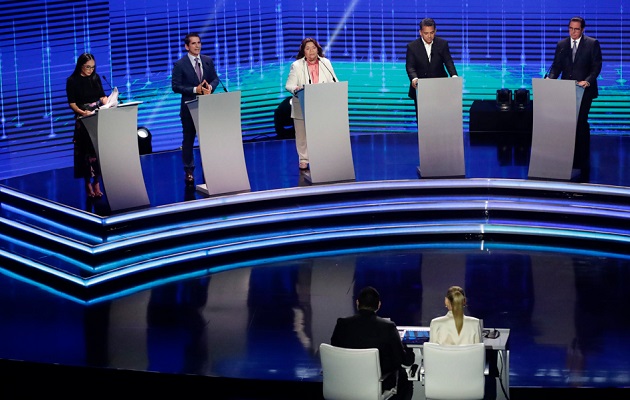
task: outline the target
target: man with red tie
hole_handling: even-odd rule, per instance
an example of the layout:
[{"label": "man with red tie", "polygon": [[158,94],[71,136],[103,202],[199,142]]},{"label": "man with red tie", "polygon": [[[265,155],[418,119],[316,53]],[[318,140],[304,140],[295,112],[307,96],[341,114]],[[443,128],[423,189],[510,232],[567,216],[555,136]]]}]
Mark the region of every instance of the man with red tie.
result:
[{"label": "man with red tie", "polygon": [[548,76],[551,80],[560,77],[565,80],[575,80],[579,86],[585,88],[577,120],[575,148],[573,167],[581,170],[581,180],[588,181],[590,170],[590,126],[588,122],[588,116],[593,100],[598,97],[598,89],[597,80],[602,68],[602,55],[600,45],[597,39],[584,35],[585,22],[584,18],[578,16],[571,18],[569,24],[569,37],[561,40],[557,44],[554,59]]},{"label": "man with red tie", "polygon": [[211,94],[219,84],[219,80],[212,58],[208,56],[200,54],[201,48],[201,39],[197,33],[190,33],[185,36],[184,41],[187,54],[177,61],[174,65],[172,73],[172,91],[181,94],[180,116],[183,130],[182,157],[185,173],[185,182],[187,186],[194,186],[194,161],[193,148],[196,132],[194,123],[186,102],[195,99],[197,96]]}]

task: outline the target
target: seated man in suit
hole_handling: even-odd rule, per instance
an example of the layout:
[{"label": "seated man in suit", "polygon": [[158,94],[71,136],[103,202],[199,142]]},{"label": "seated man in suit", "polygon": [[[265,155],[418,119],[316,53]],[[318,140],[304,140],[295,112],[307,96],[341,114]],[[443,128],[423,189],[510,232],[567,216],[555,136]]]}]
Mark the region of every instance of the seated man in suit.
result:
[{"label": "seated man in suit", "polygon": [[[396,325],[391,321],[379,317],[375,314],[381,307],[380,295],[377,290],[372,287],[366,287],[360,292],[356,302],[358,312],[354,316],[338,319],[331,340],[331,345],[338,347],[359,349],[372,348],[378,348],[382,375],[398,370],[399,374],[397,399],[411,399],[413,392],[413,384],[409,381],[402,365],[412,365],[415,358],[413,351],[403,346]],[[383,389],[388,389],[394,386],[395,382],[393,378],[383,381]]]}]

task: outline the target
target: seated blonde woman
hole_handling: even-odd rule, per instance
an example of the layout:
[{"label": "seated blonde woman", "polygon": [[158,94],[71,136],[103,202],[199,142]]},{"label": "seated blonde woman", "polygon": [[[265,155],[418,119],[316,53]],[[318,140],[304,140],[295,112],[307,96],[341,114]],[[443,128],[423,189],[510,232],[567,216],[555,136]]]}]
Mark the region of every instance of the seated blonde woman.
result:
[{"label": "seated blonde woman", "polygon": [[482,340],[480,323],[479,319],[464,315],[464,308],[466,304],[466,299],[464,291],[460,286],[453,286],[448,289],[445,299],[445,305],[449,312],[444,316],[433,319],[430,324],[430,337],[429,341],[435,343],[443,345],[456,345],[480,343]]}]

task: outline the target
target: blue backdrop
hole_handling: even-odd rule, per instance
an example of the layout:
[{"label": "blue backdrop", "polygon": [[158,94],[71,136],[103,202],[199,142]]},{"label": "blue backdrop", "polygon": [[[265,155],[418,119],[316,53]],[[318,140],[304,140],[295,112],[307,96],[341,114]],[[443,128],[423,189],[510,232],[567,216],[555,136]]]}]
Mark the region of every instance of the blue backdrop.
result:
[{"label": "blue backdrop", "polygon": [[437,21],[438,35],[449,40],[459,74],[464,78],[464,119],[467,123],[470,104],[477,99],[493,99],[498,88],[531,88],[531,79],[542,77],[550,64],[556,42],[566,36],[569,18],[578,14],[587,18],[586,34],[600,39],[605,64],[600,78],[600,98],[595,101],[590,115],[593,134],[627,134],[630,102],[626,77],[630,50],[622,35],[630,23],[624,11],[630,0],[441,0],[229,0],[197,3],[190,0],[81,0],[1,1],[0,6],[0,178],[71,165],[72,114],[65,98],[65,80],[72,71],[80,53],[93,52],[107,92],[117,85],[124,100],[140,101],[139,123],[152,131],[154,151],[177,149],[180,145],[179,98],[170,88],[171,65],[185,52],[182,39],[188,31],[201,33],[204,53],[214,57],[220,77],[228,91],[242,91],[243,139],[274,137],[273,111],[288,94],[284,89],[290,63],[294,60],[302,37],[316,37],[324,47],[340,79],[348,81],[351,133],[394,133],[416,130],[412,101],[407,98],[408,82],[404,66],[406,44],[418,36],[418,22],[429,15]]}]

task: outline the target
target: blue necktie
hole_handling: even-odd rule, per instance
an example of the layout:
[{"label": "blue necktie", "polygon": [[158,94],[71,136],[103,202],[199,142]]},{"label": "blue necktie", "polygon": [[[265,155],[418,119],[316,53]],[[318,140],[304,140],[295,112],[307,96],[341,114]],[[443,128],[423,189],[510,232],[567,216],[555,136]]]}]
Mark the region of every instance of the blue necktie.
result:
[{"label": "blue necktie", "polygon": [[572,59],[573,63],[575,61],[575,57],[577,50],[577,41],[575,40],[573,40],[572,55]]}]

